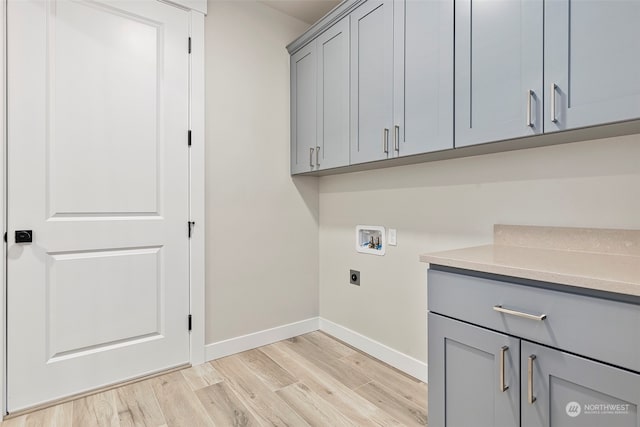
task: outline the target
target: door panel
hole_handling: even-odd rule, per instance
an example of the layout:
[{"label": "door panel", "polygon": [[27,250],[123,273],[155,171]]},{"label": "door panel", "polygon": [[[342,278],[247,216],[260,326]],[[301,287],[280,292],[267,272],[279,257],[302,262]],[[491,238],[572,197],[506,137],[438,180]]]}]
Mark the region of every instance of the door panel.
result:
[{"label": "door panel", "polygon": [[[455,143],[457,147],[542,133],[542,57],[543,5],[541,0],[497,0],[493,1],[471,0],[455,0]],[[530,101],[531,113],[527,114]]]},{"label": "door panel", "polygon": [[[545,11],[545,89],[549,94],[549,101],[545,106],[545,131],[549,132],[631,119],[640,118],[640,60],[638,56],[638,41],[640,37],[640,2],[627,0],[593,1],[585,0],[555,0],[546,2]],[[555,97],[555,123],[551,116]],[[554,83],[558,88],[552,90]]]},{"label": "door panel", "polygon": [[[160,106],[157,91],[162,72],[158,59],[159,35],[157,24],[108,8],[70,1],[52,3],[52,15],[57,17],[50,22],[48,38],[51,57],[48,66],[47,84],[49,91],[47,123],[50,127],[47,143],[49,153],[47,165],[51,216],[122,213],[157,213],[158,177],[158,113]],[[110,43],[97,43],[100,39]],[[136,105],[135,109],[126,107]]]},{"label": "door panel", "polygon": [[314,40],[291,57],[291,90],[292,132],[291,136],[292,150],[292,160],[291,169],[292,173],[298,173],[310,171],[315,169],[315,160],[314,153],[316,145],[316,117],[317,99],[316,86],[317,82],[316,71],[316,43]]},{"label": "door panel", "polygon": [[[186,363],[188,362],[189,259],[186,226],[188,219],[188,147],[185,141],[188,127],[188,13],[160,2],[116,1],[91,2],[26,0],[8,3],[8,172],[7,355],[8,411],[12,411]],[[33,243],[15,243],[14,230],[33,229]]]},{"label": "door panel", "polygon": [[[389,1],[369,0],[351,13],[351,133],[351,164],[386,159],[393,148],[391,138],[392,102],[393,52],[393,3]],[[384,147],[385,129],[388,140],[386,152]]]},{"label": "door panel", "polygon": [[[428,317],[429,332],[428,336],[429,380],[429,425],[452,427],[484,426],[509,427],[519,424],[520,393],[518,385],[519,377],[519,340],[511,337],[457,321],[429,312]],[[503,391],[501,387],[501,350],[505,348],[504,383],[508,388]]]},{"label": "door panel", "polygon": [[317,166],[322,169],[349,165],[349,81],[350,77],[349,56],[349,17],[346,17],[320,35],[316,41],[318,52],[318,144],[320,151],[319,156],[322,160]]},{"label": "door panel", "polygon": [[[47,277],[49,281],[46,310],[49,314],[46,341],[50,347],[47,353],[49,358],[67,357],[85,351],[115,344],[121,344],[142,338],[161,335],[162,295],[160,271],[161,263],[161,247],[138,249],[126,249],[91,252],[66,252],[59,254],[49,253]],[[81,301],[84,303],[70,305],[68,301]]]},{"label": "door panel", "polygon": [[[523,341],[521,353],[522,363],[521,375],[522,411],[522,426],[527,427],[597,427],[601,426],[614,427],[640,427],[638,408],[640,404],[640,375],[528,342]],[[528,399],[529,385],[528,365],[530,356],[535,356],[532,362],[533,395],[535,399],[532,404]]]},{"label": "door panel", "polygon": [[399,142],[394,145],[394,156],[402,156],[453,148],[453,2],[444,0],[427,1],[419,0],[394,1],[394,133],[394,138],[399,138]]}]

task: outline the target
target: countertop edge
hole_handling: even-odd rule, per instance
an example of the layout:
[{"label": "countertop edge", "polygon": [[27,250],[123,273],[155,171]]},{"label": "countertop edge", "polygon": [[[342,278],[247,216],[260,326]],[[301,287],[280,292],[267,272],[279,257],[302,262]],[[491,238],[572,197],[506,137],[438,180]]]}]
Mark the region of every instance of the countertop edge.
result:
[{"label": "countertop edge", "polygon": [[435,255],[420,255],[420,261],[425,263],[478,271],[487,273],[540,281],[582,288],[627,295],[640,296],[640,284],[610,280],[581,276],[564,274],[555,272],[536,270],[530,270],[513,266],[499,265],[491,265],[477,262],[458,259],[439,257]]}]

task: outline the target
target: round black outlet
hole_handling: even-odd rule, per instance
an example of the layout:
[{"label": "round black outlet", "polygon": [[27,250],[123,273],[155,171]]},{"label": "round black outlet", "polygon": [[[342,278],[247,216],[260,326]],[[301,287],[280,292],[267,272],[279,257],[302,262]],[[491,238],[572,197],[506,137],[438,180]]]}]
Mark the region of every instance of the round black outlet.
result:
[{"label": "round black outlet", "polygon": [[351,275],[351,280],[355,282],[355,280],[356,282],[358,278],[356,274],[355,273]]}]

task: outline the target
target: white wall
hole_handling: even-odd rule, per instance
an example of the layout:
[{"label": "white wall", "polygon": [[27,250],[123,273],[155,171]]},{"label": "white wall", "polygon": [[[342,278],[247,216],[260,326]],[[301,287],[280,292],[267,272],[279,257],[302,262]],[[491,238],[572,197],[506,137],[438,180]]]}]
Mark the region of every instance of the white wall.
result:
[{"label": "white wall", "polygon": [[307,24],[253,1],[209,1],[206,22],[206,245],[206,342],[210,343],[317,316],[318,311],[318,178],[290,178],[289,173],[289,58],[285,46],[307,29]]},{"label": "white wall", "polygon": [[[490,243],[492,239],[492,227],[494,223],[536,225],[629,228],[640,228],[640,134],[625,137],[510,152],[350,174],[322,177],[320,181],[320,313],[322,317],[342,325],[419,360],[426,361],[426,265],[418,262],[418,255],[422,253]],[[398,247],[388,247],[384,257],[356,253],[354,249],[354,229],[357,224],[376,225],[397,228]],[[349,285],[349,268],[361,270],[361,287]]]}]

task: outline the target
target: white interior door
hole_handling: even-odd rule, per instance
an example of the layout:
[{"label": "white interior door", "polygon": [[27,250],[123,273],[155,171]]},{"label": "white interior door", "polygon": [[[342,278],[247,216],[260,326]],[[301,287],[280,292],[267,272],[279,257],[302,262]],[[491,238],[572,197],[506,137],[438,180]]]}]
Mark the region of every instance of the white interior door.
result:
[{"label": "white interior door", "polygon": [[[188,13],[158,1],[10,0],[8,4],[8,144],[7,376],[8,412],[189,362],[188,311],[189,307],[188,200]],[[16,243],[15,230],[32,230],[33,243]]]}]

